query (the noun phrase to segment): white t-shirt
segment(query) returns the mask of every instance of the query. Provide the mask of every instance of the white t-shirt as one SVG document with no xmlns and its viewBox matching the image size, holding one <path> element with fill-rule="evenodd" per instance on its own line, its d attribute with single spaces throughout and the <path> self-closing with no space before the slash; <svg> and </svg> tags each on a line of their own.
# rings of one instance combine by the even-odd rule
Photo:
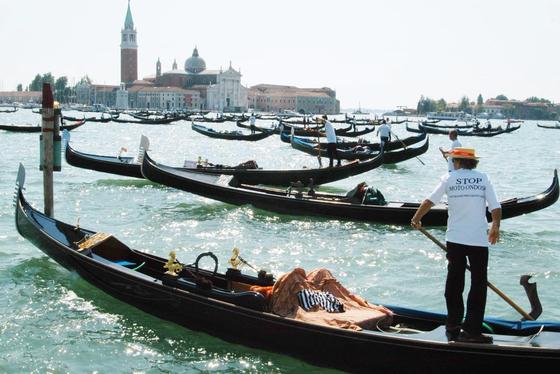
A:
<svg viewBox="0 0 560 374">
<path fill-rule="evenodd" d="M 458 147 L 462 147 L 462 145 L 458 139 L 456 139 L 452 142 L 450 150 L 452 150 Z M 454 170 L 452 158 L 448 156 L 447 159 L 448 167 L 448 171 L 450 172 Z"/>
<path fill-rule="evenodd" d="M 327 120 L 324 125 L 326 137 L 327 137 L 327 143 L 336 143 L 337 141 L 337 139 L 335 131 L 331 122 Z"/>
<path fill-rule="evenodd" d="M 378 129 L 379 136 L 382 137 L 387 137 L 387 139 L 390 135 L 391 130 L 387 124 L 382 124 Z"/>
<path fill-rule="evenodd" d="M 251 126 L 255 125 L 256 119 L 254 116 L 251 116 L 250 119 L 250 125 L 253 125 Z"/>
<path fill-rule="evenodd" d="M 441 200 L 444 194 L 448 196 L 448 215 L 446 240 L 455 243 L 476 246 L 489 247 L 487 236 L 488 224 L 486 217 L 486 203 L 488 203 L 488 210 L 491 211 L 501 206 L 497 199 L 493 186 L 486 174 L 475 170 L 459 169 L 442 176 L 440 183 L 427 199 L 436 204 Z"/>
</svg>

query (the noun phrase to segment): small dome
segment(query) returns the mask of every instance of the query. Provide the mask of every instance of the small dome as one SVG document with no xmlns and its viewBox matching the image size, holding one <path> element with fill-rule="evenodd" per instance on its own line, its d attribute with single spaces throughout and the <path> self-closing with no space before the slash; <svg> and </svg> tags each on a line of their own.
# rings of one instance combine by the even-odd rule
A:
<svg viewBox="0 0 560 374">
<path fill-rule="evenodd" d="M 200 57 L 199 56 L 196 46 L 191 57 L 186 60 L 185 65 L 185 71 L 196 74 L 206 70 L 206 64 L 204 60 Z"/>
</svg>

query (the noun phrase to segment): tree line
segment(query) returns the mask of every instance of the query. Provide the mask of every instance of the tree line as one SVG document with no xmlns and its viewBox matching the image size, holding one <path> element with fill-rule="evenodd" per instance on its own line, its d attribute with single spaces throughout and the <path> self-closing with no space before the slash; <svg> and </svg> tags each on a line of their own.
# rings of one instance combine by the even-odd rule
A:
<svg viewBox="0 0 560 374">
<path fill-rule="evenodd" d="M 49 72 L 44 74 L 36 74 L 36 75 L 29 85 L 26 86 L 25 91 L 42 91 L 43 83 L 49 83 L 52 87 L 54 96 L 56 100 L 62 103 L 70 102 L 76 97 L 75 90 L 76 86 L 82 84 L 92 84 L 91 80 L 87 75 L 81 78 L 77 84 L 73 86 L 68 86 L 68 77 L 63 76 L 56 78 Z M 24 91 L 23 84 L 17 84 L 17 91 Z"/>
<path fill-rule="evenodd" d="M 501 112 L 505 117 L 510 118 L 530 119 L 539 120 L 554 120 L 560 117 L 560 106 L 556 106 L 550 100 L 533 96 L 526 99 L 523 103 L 537 103 L 546 104 L 546 107 L 540 106 L 517 105 L 514 103 L 505 103 L 502 107 Z M 436 100 L 426 97 L 422 95 L 419 100 L 417 106 L 417 114 L 426 114 L 430 112 L 448 112 L 455 111 L 464 112 L 472 115 L 476 115 L 484 112 L 484 99 L 480 93 L 474 103 L 466 96 L 461 97 L 457 106 L 449 107 L 447 102 L 443 98 Z M 500 94 L 493 99 L 498 100 L 507 101 L 509 100 L 507 96 Z"/>
</svg>

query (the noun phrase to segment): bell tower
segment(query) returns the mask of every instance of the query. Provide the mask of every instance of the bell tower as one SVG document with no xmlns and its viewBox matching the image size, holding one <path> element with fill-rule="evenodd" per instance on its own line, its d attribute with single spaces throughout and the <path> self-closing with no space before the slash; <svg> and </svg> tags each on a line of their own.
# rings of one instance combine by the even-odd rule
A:
<svg viewBox="0 0 560 374">
<path fill-rule="evenodd" d="M 137 42 L 137 33 L 134 27 L 130 6 L 130 0 L 128 2 L 128 7 L 126 15 L 124 27 L 121 31 L 121 82 L 129 84 L 138 79 L 138 60 L 137 51 L 138 47 Z"/>
<path fill-rule="evenodd" d="M 159 78 L 161 75 L 161 63 L 159 57 L 158 60 L 156 63 L 156 78 Z"/>
</svg>

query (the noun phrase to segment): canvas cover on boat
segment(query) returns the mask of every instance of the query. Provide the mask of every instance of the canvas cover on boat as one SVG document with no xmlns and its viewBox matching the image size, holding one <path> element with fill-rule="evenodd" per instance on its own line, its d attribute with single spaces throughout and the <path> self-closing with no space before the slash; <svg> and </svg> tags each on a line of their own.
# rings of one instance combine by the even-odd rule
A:
<svg viewBox="0 0 560 374">
<path fill-rule="evenodd" d="M 362 298 L 351 293 L 335 279 L 327 269 L 317 269 L 306 274 L 305 269 L 297 268 L 281 276 L 275 283 L 272 291 L 271 304 L 272 312 L 284 317 L 297 319 L 307 322 L 354 330 L 371 329 L 390 325 L 392 318 L 392 312 L 385 307 L 371 304 Z M 317 306 L 308 311 L 301 307 L 298 298 L 298 294 L 302 289 L 307 289 L 329 293 L 333 295 L 344 304 L 344 311 L 339 313 L 331 313 Z"/>
</svg>

